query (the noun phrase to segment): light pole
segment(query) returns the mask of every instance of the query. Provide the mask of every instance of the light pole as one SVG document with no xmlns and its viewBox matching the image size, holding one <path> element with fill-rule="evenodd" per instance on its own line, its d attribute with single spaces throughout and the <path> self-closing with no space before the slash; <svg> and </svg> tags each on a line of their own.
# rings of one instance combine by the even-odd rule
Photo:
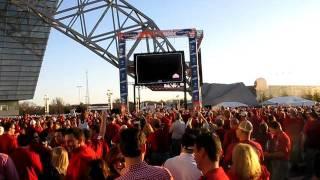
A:
<svg viewBox="0 0 320 180">
<path fill-rule="evenodd" d="M 112 111 L 113 108 L 112 98 L 113 92 L 112 94 L 111 90 L 108 89 L 107 91 L 108 101 L 109 106 Z"/>
<path fill-rule="evenodd" d="M 78 96 L 79 104 L 81 104 L 81 95 L 80 97 L 81 93 L 80 94 L 81 90 L 81 88 L 84 86 L 79 86 L 81 85 L 75 87 L 79 88 L 78 89 Z"/>
<path fill-rule="evenodd" d="M 44 97 L 44 102 L 45 102 L 44 106 L 45 110 L 45 115 L 48 115 L 49 113 L 49 104 L 48 103 L 49 99 L 46 94 Z"/>
</svg>

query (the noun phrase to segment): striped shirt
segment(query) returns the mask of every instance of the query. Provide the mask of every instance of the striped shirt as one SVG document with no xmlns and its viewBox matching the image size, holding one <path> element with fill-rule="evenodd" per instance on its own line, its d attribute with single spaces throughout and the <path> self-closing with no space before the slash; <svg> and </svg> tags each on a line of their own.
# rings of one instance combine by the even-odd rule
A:
<svg viewBox="0 0 320 180">
<path fill-rule="evenodd" d="M 126 173 L 120 177 L 115 180 L 142 180 L 140 179 L 147 180 L 172 180 L 173 178 L 171 174 L 166 168 L 162 167 L 148 165 L 146 162 L 140 162 L 140 163 L 132 165 L 126 170 L 125 171 Z"/>
</svg>

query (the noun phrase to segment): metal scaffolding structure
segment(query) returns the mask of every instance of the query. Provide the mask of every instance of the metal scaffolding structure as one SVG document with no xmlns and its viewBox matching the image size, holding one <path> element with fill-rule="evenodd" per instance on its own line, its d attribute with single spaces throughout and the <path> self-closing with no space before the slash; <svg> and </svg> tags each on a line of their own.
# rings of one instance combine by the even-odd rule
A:
<svg viewBox="0 0 320 180">
<path fill-rule="evenodd" d="M 186 63 L 186 68 L 189 73 L 186 73 L 186 83 L 183 85 L 170 84 L 165 86 L 161 85 L 152 85 L 148 86 L 151 90 L 172 91 L 189 91 L 194 99 L 199 99 L 199 75 L 199 65 L 201 69 L 201 62 L 198 66 L 198 55 L 200 52 L 200 46 L 203 35 L 203 31 L 184 29 L 180 31 L 174 30 L 175 34 L 170 36 L 170 30 L 164 34 L 160 33 L 161 31 L 153 20 L 140 11 L 125 0 L 5 0 L 8 6 L 16 6 L 18 12 L 25 12 L 33 14 L 51 27 L 61 32 L 70 38 L 81 44 L 89 49 L 117 68 L 124 68 L 121 64 L 125 64 L 126 74 L 134 78 L 134 71 L 133 54 L 138 46 L 142 44 L 145 48 L 147 53 L 156 52 L 170 52 L 176 50 L 167 37 L 179 35 L 179 33 L 188 34 L 190 45 L 192 51 L 190 64 Z M 119 39 L 119 35 L 122 34 L 134 36 L 140 34 L 144 34 L 150 32 L 157 33 L 157 36 L 147 36 L 143 38 L 138 38 L 130 39 L 131 43 L 126 43 L 124 48 L 119 48 L 123 43 Z M 124 49 L 126 52 L 119 52 Z M 124 88 L 124 84 L 119 86 Z"/>
<path fill-rule="evenodd" d="M 12 0 L 9 2 L 16 5 L 20 8 L 32 12 L 52 27 L 78 42 L 92 51 L 114 66 L 118 68 L 119 62 L 119 56 L 117 34 L 121 32 L 124 33 L 136 33 L 147 30 L 154 31 L 159 29 L 152 19 L 151 19 L 136 8 L 124 0 L 51 0 L 47 1 L 41 0 Z M 148 52 L 159 52 L 174 51 L 175 49 L 165 36 L 156 38 L 140 40 L 136 40 L 127 47 L 128 53 L 127 52 L 128 66 L 134 66 L 131 57 L 135 50 L 140 43 L 144 43 Z M 56 4 L 56 8 L 52 8 L 48 3 L 52 3 Z M 129 71 L 129 75 L 133 76 L 133 72 Z"/>
</svg>

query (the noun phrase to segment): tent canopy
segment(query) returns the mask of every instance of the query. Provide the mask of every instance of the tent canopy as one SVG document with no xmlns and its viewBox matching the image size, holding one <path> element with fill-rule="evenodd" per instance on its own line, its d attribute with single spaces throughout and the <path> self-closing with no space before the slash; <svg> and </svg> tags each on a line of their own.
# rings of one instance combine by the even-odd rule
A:
<svg viewBox="0 0 320 180">
<path fill-rule="evenodd" d="M 208 83 L 204 83 L 202 87 L 202 95 L 203 105 L 213 105 L 213 106 L 223 102 L 237 102 L 245 104 L 245 105 L 254 106 L 258 105 L 258 102 L 256 101 L 256 97 L 243 83 L 223 84 L 218 84 L 214 83 L 210 84 Z"/>
<path fill-rule="evenodd" d="M 272 105 L 284 105 L 301 106 L 311 106 L 315 104 L 317 102 L 309 100 L 300 97 L 292 96 L 284 96 L 280 97 L 276 97 L 268 100 L 260 104 L 264 105 L 268 105 L 268 103 Z"/>
<path fill-rule="evenodd" d="M 240 102 L 224 102 L 220 103 L 214 106 L 217 107 L 223 107 L 221 106 L 226 107 L 234 108 L 237 107 L 245 107 L 249 106 L 245 104 Z"/>
</svg>

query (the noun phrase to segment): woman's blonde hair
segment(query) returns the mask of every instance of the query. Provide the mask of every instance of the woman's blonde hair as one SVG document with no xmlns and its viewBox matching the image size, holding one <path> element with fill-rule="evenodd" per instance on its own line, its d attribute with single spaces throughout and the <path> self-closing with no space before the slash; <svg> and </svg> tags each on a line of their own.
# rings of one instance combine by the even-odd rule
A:
<svg viewBox="0 0 320 180">
<path fill-rule="evenodd" d="M 55 147 L 57 148 L 53 148 L 52 153 L 52 165 L 57 169 L 60 174 L 66 175 L 67 168 L 69 164 L 68 154 L 66 150 L 62 147 Z"/>
<path fill-rule="evenodd" d="M 261 166 L 259 160 L 258 154 L 257 153 L 252 146 L 247 144 L 241 143 L 239 143 L 234 147 L 232 155 L 232 165 L 231 170 L 234 175 L 240 179 L 247 180 L 252 180 L 259 179 L 261 175 Z"/>
</svg>

